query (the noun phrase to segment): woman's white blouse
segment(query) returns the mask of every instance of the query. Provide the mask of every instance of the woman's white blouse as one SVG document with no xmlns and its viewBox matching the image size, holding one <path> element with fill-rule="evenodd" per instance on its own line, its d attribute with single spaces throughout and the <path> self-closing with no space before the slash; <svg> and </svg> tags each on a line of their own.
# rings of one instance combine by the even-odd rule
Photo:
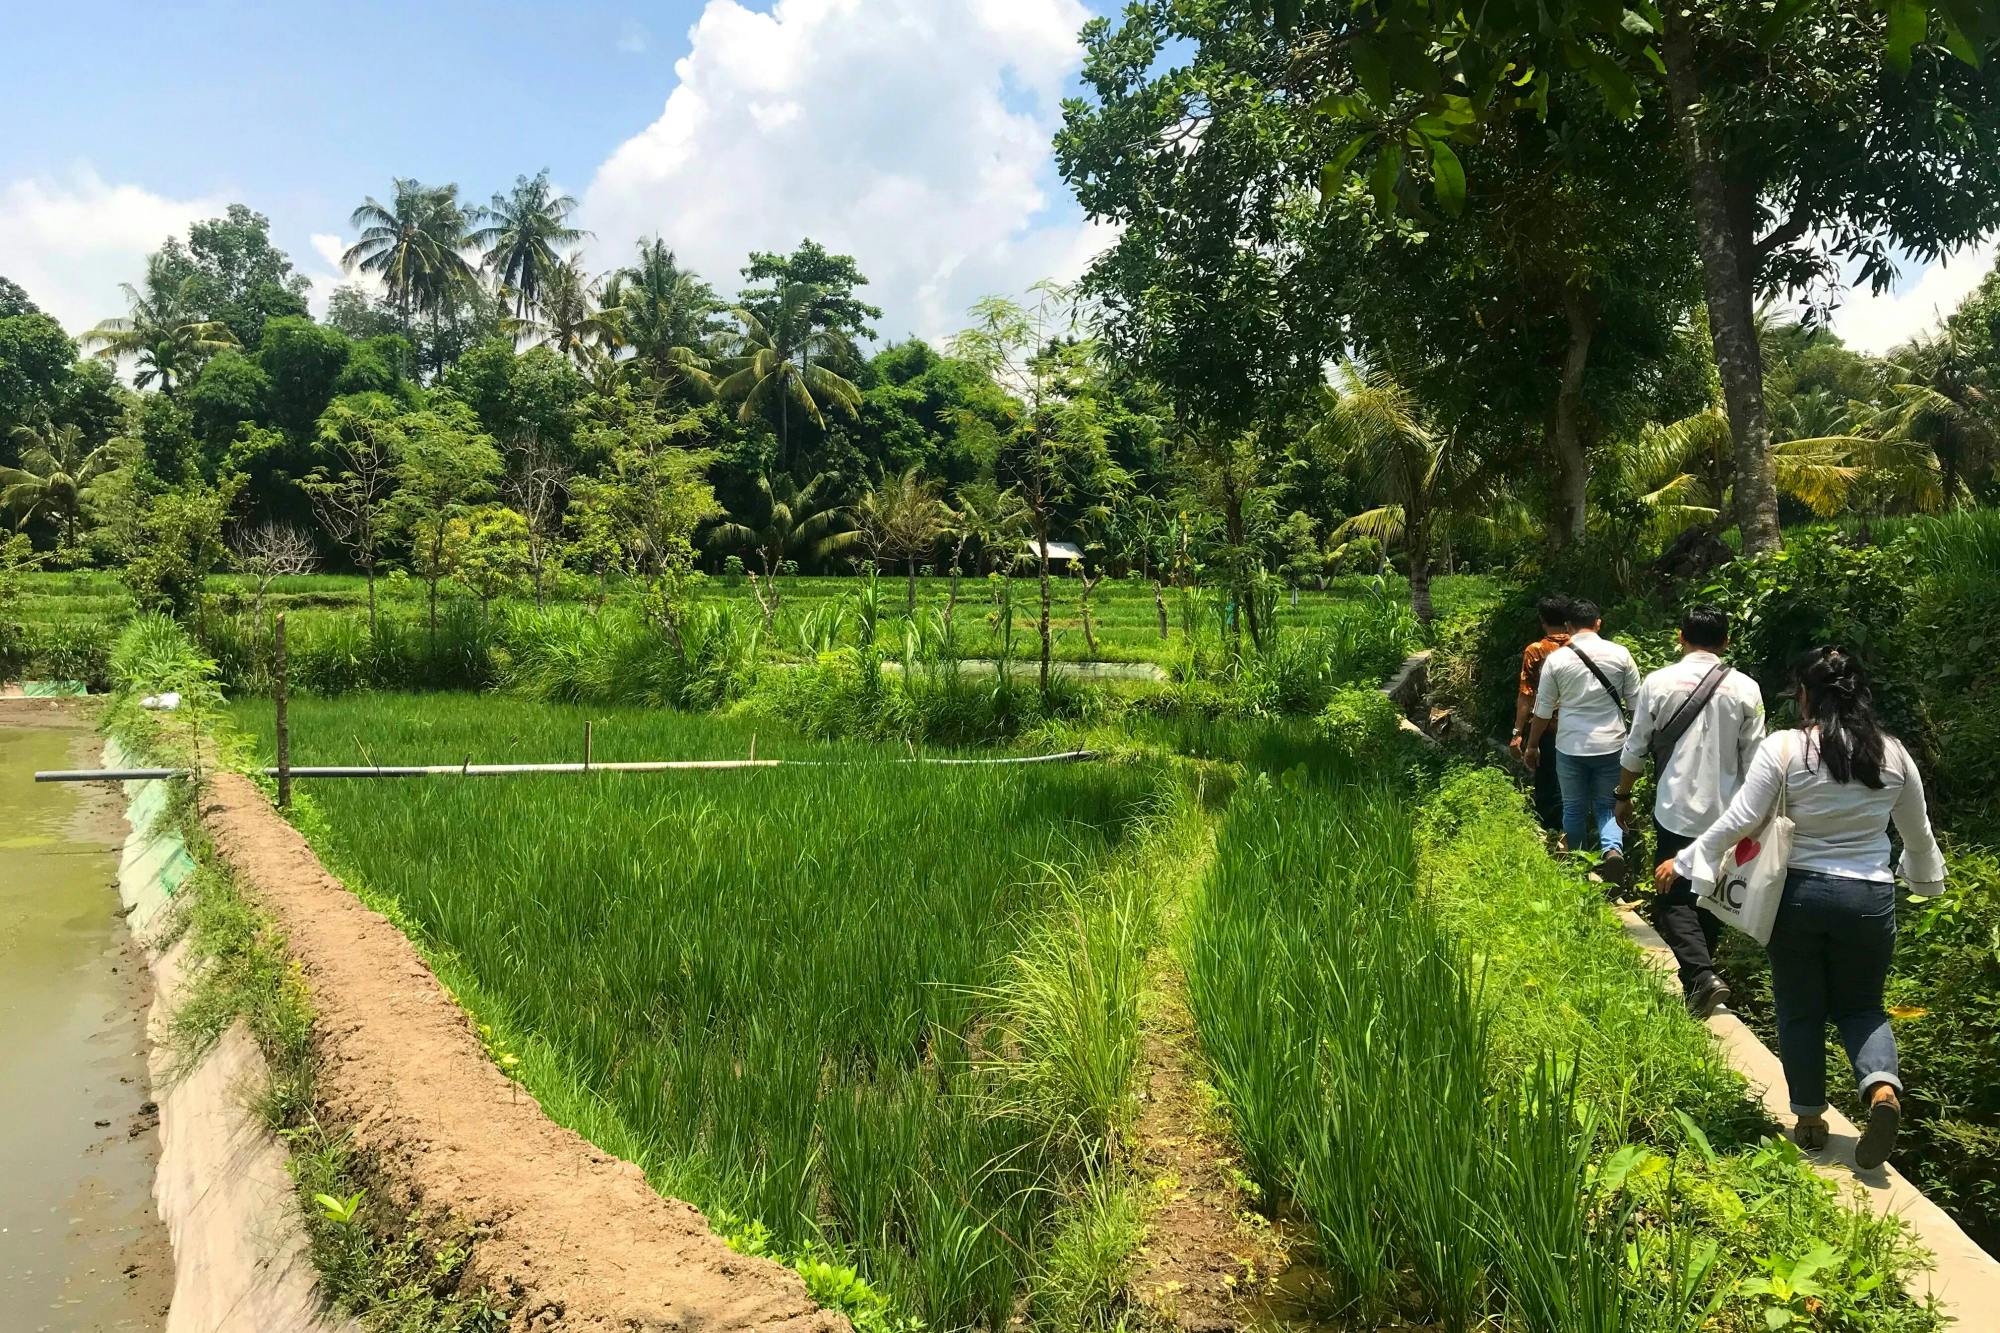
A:
<svg viewBox="0 0 2000 1333">
<path fill-rule="evenodd" d="M 1880 790 L 1855 781 L 1841 784 L 1828 775 L 1819 755 L 1816 728 L 1778 732 L 1765 739 L 1751 761 L 1740 788 L 1718 821 L 1675 859 L 1676 873 L 1702 886 L 1715 883 L 1724 858 L 1742 838 L 1759 830 L 1775 811 L 1781 781 L 1786 795 L 1786 813 L 1795 825 L 1789 868 L 1863 880 L 1892 881 L 1899 873 L 1914 894 L 1931 895 L 1941 892 L 1946 872 L 1941 851 L 1929 822 L 1921 776 L 1906 749 L 1892 737 L 1887 744 Z M 1892 873 L 1887 828 L 1892 819 L 1904 843 L 1901 862 Z"/>
</svg>

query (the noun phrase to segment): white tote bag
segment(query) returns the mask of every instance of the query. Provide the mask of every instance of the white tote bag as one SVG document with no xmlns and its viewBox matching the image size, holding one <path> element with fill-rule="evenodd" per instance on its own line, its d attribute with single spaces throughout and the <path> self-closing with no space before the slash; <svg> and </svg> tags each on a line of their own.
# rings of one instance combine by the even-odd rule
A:
<svg viewBox="0 0 2000 1333">
<path fill-rule="evenodd" d="M 1767 945 L 1786 883 L 1795 825 L 1786 812 L 1791 746 L 1787 744 L 1782 762 L 1777 803 L 1771 816 L 1761 828 L 1723 853 L 1713 883 L 1700 886 L 1699 907 Z"/>
</svg>

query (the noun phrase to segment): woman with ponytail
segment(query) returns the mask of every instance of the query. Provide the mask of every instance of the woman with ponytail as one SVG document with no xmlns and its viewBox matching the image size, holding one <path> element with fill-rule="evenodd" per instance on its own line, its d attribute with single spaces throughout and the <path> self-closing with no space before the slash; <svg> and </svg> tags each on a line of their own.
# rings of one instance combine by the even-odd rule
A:
<svg viewBox="0 0 2000 1333">
<path fill-rule="evenodd" d="M 1768 947 L 1781 1054 L 1800 1146 L 1816 1150 L 1827 1143 L 1825 1025 L 1835 1024 L 1853 1067 L 1866 1115 L 1854 1163 L 1867 1170 L 1888 1159 L 1902 1113 L 1896 1044 L 1882 1000 L 1895 940 L 1895 881 L 1899 873 L 1915 895 L 1941 892 L 1946 870 L 1928 819 L 1921 777 L 1906 748 L 1879 726 L 1862 664 L 1838 647 L 1820 647 L 1805 655 L 1796 671 L 1800 728 L 1769 735 L 1751 762 L 1742 786 L 1721 818 L 1659 873 L 1685 875 L 1701 891 L 1712 885 L 1738 842 L 1762 828 L 1775 810 L 1782 790 L 1794 831 L 1788 877 Z M 1892 869 L 1888 825 L 1893 821 L 1904 845 L 1900 863 Z"/>
</svg>

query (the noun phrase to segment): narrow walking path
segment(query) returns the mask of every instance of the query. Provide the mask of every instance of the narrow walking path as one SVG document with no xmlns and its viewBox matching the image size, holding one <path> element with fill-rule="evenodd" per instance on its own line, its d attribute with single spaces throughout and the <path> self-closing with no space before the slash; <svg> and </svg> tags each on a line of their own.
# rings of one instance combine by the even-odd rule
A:
<svg viewBox="0 0 2000 1333">
<path fill-rule="evenodd" d="M 1912 1294 L 1932 1296 L 1961 1330 L 1981 1330 L 2000 1326 L 2000 1262 L 1985 1252 L 1941 1209 L 1891 1166 L 1863 1172 L 1853 1165 L 1853 1151 L 1859 1130 L 1835 1107 L 1826 1116 L 1831 1130 L 1825 1151 L 1807 1155 L 1821 1173 L 1864 1199 L 1873 1213 L 1900 1217 L 1935 1259 L 1935 1267 L 1919 1279 L 1920 1288 Z M 1787 1126 L 1792 1119 L 1780 1060 L 1737 1015 L 1725 1011 L 1710 1017 L 1706 1022 L 1734 1068 L 1746 1078 L 1772 1118 Z M 1620 911 L 1626 932 L 1669 985 L 1677 986 L 1674 956 L 1656 931 L 1633 911 Z"/>
</svg>

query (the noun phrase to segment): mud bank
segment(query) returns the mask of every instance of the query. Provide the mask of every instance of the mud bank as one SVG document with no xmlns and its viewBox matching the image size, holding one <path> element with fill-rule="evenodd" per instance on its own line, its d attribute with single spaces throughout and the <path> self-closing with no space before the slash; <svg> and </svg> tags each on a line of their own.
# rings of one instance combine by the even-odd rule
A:
<svg viewBox="0 0 2000 1333">
<path fill-rule="evenodd" d="M 468 1278 L 511 1302 L 517 1329 L 769 1330 L 773 1333 L 847 1333 L 846 1319 L 816 1307 L 798 1276 L 777 1264 L 731 1252 L 693 1207 L 655 1194 L 638 1170 L 548 1119 L 530 1094 L 491 1063 L 469 1021 L 397 928 L 333 880 L 304 841 L 247 778 L 223 773 L 204 797 L 201 817 L 243 891 L 274 918 L 305 974 L 314 1008 L 321 1114 L 345 1129 L 372 1187 L 404 1209 L 474 1229 Z"/>
</svg>

